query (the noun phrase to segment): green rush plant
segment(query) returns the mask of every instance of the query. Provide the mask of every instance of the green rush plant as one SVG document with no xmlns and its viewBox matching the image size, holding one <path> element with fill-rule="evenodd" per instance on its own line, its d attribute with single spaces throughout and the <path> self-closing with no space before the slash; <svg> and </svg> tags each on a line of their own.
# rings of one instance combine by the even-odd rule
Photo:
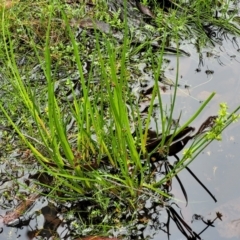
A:
<svg viewBox="0 0 240 240">
<path fill-rule="evenodd" d="M 4 62 L 7 67 L 8 83 L 19 103 L 21 109 L 33 122 L 34 136 L 27 134 L 14 120 L 3 98 L 0 102 L 0 109 L 4 116 L 25 145 L 30 150 L 46 172 L 54 177 L 54 184 L 48 184 L 51 191 L 50 196 L 56 196 L 55 192 L 62 192 L 62 199 L 77 199 L 91 193 L 91 197 L 95 199 L 103 209 L 107 211 L 110 196 L 114 196 L 121 202 L 127 203 L 133 211 L 137 209 L 137 200 L 140 194 L 150 197 L 156 193 L 160 196 L 169 197 L 160 187 L 191 163 L 208 144 L 215 139 L 219 140 L 219 136 L 223 130 L 239 117 L 237 113 L 240 107 L 236 108 L 231 114 L 227 114 L 227 106 L 222 104 L 213 128 L 195 138 L 189 148 L 185 149 L 182 158 L 167 175 L 157 182 L 155 180 L 149 181 L 151 154 L 162 149 L 168 150 L 174 138 L 179 134 L 196 119 L 216 93 L 212 93 L 189 120 L 180 127 L 172 128 L 172 122 L 177 98 L 178 70 L 176 77 L 174 91 L 168 112 L 163 101 L 159 87 L 158 80 L 162 73 L 164 51 L 168 41 L 169 24 L 162 25 L 156 20 L 159 29 L 163 30 L 157 61 L 152 53 L 151 61 L 153 66 L 154 86 L 146 119 L 142 120 L 140 112 L 131 90 L 127 67 L 131 53 L 131 42 L 127 20 L 126 7 L 124 12 L 123 33 L 124 37 L 120 46 L 116 47 L 115 39 L 98 31 L 97 26 L 93 30 L 95 39 L 91 55 L 95 65 L 91 65 L 87 75 L 83 71 L 84 60 L 82 56 L 83 47 L 76 39 L 67 15 L 60 1 L 52 1 L 47 7 L 45 39 L 41 46 L 36 43 L 36 39 L 31 36 L 31 31 L 22 26 L 22 30 L 28 39 L 28 44 L 42 69 L 46 80 L 43 93 L 46 94 L 46 99 L 42 96 L 40 101 L 37 92 L 39 86 L 31 86 L 29 79 L 24 79 L 17 64 L 14 42 L 9 23 L 7 11 L 1 9 L 1 34 L 2 38 Z M 64 102 L 55 95 L 56 78 L 54 66 L 60 64 L 61 59 L 54 59 L 51 50 L 51 45 L 55 36 L 53 26 L 56 2 L 61 20 L 68 44 L 68 54 L 72 54 L 71 60 L 77 68 L 82 94 L 79 98 L 74 92 L 74 86 L 72 86 L 73 99 Z M 160 113 L 159 118 L 161 122 L 161 140 L 152 152 L 147 152 L 146 148 L 151 117 L 154 109 L 154 101 L 157 97 Z M 181 26 L 174 29 L 174 38 L 177 43 L 177 70 L 179 66 L 178 31 L 190 20 L 186 15 L 181 20 Z M 74 118 L 74 132 L 70 134 L 67 129 L 67 120 L 69 116 Z M 95 67 L 99 69 L 99 82 L 93 84 Z M 97 209 L 92 215 L 99 215 Z M 176 15 L 172 14 L 172 19 L 176 19 Z M 163 14 L 159 14 L 159 19 L 163 17 Z M 109 171 L 107 167 L 117 171 Z M 139 48 L 132 51 L 138 52 Z M 171 133 L 170 139 L 166 140 Z M 103 228 L 107 227 L 103 223 Z"/>
</svg>

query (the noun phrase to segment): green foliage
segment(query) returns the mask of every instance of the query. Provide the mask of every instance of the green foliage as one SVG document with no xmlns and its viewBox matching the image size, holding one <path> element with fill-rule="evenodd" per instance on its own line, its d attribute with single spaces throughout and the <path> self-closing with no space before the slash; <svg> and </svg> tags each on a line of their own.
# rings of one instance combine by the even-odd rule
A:
<svg viewBox="0 0 240 240">
<path fill-rule="evenodd" d="M 24 5 L 19 2 L 19 8 L 1 12 L 2 21 L 1 28 L 1 54 L 9 79 L 9 87 L 13 93 L 7 96 L 15 96 L 11 99 L 21 107 L 23 129 L 14 119 L 17 106 L 8 107 L 2 99 L 0 106 L 1 111 L 24 143 L 32 152 L 44 170 L 54 177 L 55 181 L 47 187 L 51 189 L 52 196 L 61 191 L 63 195 L 62 199 L 75 199 L 86 196 L 89 192 L 99 208 L 90 211 L 89 218 L 94 219 L 109 213 L 108 209 L 110 202 L 117 209 L 110 217 L 116 219 L 126 207 L 122 207 L 120 203 L 124 203 L 129 211 L 133 212 L 137 209 L 139 195 L 150 196 L 157 194 L 168 197 L 160 187 L 185 167 L 213 140 L 220 140 L 220 134 L 228 125 L 239 118 L 237 114 L 238 108 L 232 113 L 227 114 L 227 104 L 221 104 L 218 117 L 213 128 L 204 135 L 195 139 L 190 147 L 184 150 L 183 157 L 169 174 L 157 182 L 149 177 L 150 173 L 149 166 L 151 153 L 146 152 L 146 147 L 150 122 L 154 107 L 154 101 L 157 97 L 160 110 L 162 140 L 154 151 L 166 150 L 171 145 L 173 138 L 196 119 L 215 94 L 213 92 L 196 112 L 182 127 L 172 130 L 172 119 L 176 101 L 177 86 L 174 91 L 169 109 L 170 117 L 166 113 L 166 107 L 162 100 L 161 92 L 158 86 L 158 80 L 161 75 L 162 69 L 164 49 L 171 37 L 178 44 L 183 34 L 188 33 L 188 26 L 201 33 L 203 20 L 216 24 L 221 24 L 222 19 L 213 19 L 212 12 L 208 5 L 207 1 L 194 1 L 186 8 L 176 5 L 177 9 L 170 11 L 167 18 L 161 9 L 156 10 L 156 28 L 161 34 L 161 47 L 155 56 L 150 47 L 146 54 L 152 63 L 155 82 L 151 101 L 145 121 L 142 120 L 135 100 L 132 95 L 130 86 L 131 80 L 127 69 L 131 54 L 136 53 L 148 45 L 148 41 L 133 49 L 129 37 L 131 31 L 126 23 L 119 20 L 120 10 L 111 16 L 107 13 L 105 3 L 100 1 L 97 5 L 101 10 L 97 11 L 95 17 L 99 20 L 107 21 L 111 26 L 123 30 L 124 37 L 120 46 L 116 44 L 116 40 L 112 37 L 93 29 L 94 37 L 91 52 L 87 48 L 87 36 L 83 37 L 82 42 L 77 41 L 73 30 L 71 18 L 84 16 L 84 8 L 71 10 L 70 7 L 57 1 L 53 1 L 49 5 L 39 1 L 34 4 L 34 10 L 27 15 L 24 11 Z M 76 68 L 79 76 L 82 93 L 80 97 L 73 93 L 73 99 L 63 102 L 55 93 L 57 67 L 64 65 L 68 69 Z M 46 82 L 44 86 L 32 86 L 30 78 L 22 73 L 17 64 L 17 58 L 24 53 L 28 56 L 29 64 L 23 71 L 29 71 L 37 59 L 43 71 Z M 67 119 L 74 119 L 74 132 L 67 131 Z M 91 60 L 92 64 L 86 76 L 83 65 L 86 59 Z M 225 21 L 226 28 L 235 31 L 232 25 Z M 68 79 L 65 83 L 73 89 L 74 85 Z M 79 222 L 73 222 L 75 228 L 80 228 Z M 169 134 L 173 134 L 166 144 L 165 139 Z M 95 84 L 96 71 L 100 80 Z M 152 27 L 144 27 L 154 33 Z M 194 9 L 195 16 L 188 14 Z M 109 229 L 109 226 L 103 224 L 103 228 Z M 25 47 L 21 48 L 21 39 Z M 118 199 L 111 202 L 113 196 Z M 176 75 L 176 86 L 178 81 L 178 75 Z M 38 91 L 46 95 L 38 95 Z M 144 5 L 150 2 L 144 0 Z M 142 156 L 146 156 L 145 163 Z M 108 224 L 115 224 L 109 220 Z"/>
</svg>

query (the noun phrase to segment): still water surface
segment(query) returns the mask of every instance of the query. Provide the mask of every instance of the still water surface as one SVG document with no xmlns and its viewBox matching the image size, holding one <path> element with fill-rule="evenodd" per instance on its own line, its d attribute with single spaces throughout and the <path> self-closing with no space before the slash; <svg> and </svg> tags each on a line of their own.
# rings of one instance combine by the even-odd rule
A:
<svg viewBox="0 0 240 240">
<path fill-rule="evenodd" d="M 209 227 L 201 236 L 203 239 L 208 240 L 240 239 L 240 144 L 240 123 L 238 122 L 229 126 L 223 133 L 221 142 L 213 142 L 190 164 L 190 168 L 217 199 L 217 204 L 212 199 L 198 183 L 191 177 L 187 171 L 180 172 L 179 176 L 187 192 L 189 201 L 187 208 L 178 183 L 174 180 L 172 192 L 178 200 L 178 204 L 182 209 L 183 217 L 198 234 L 203 228 L 203 223 L 194 221 L 191 225 L 192 214 L 198 214 L 203 216 L 205 220 L 215 218 L 217 211 L 223 214 L 222 221 L 218 220 L 214 223 L 215 228 Z M 204 65 L 200 67 L 202 72 L 196 72 L 199 62 L 198 55 L 191 46 L 181 46 L 191 52 L 191 58 L 180 58 L 179 72 L 180 78 L 179 96 L 176 105 L 175 118 L 178 118 L 180 111 L 182 111 L 181 123 L 184 123 L 197 109 L 200 105 L 199 100 L 204 100 L 209 96 L 211 92 L 216 92 L 215 97 L 192 125 L 196 130 L 208 116 L 216 115 L 219 108 L 219 103 L 226 102 L 229 107 L 229 112 L 237 107 L 240 103 L 240 54 L 230 41 L 224 43 L 224 46 L 216 46 L 211 49 L 207 49 L 203 55 L 203 59 Z M 185 239 L 172 223 L 170 239 L 177 240 Z M 172 58 L 169 69 L 176 68 L 176 59 Z M 219 56 L 221 58 L 207 57 L 207 51 Z M 153 239 L 167 239 L 161 232 Z M 169 70 L 166 75 L 169 76 L 174 76 L 174 70 Z M 207 70 L 211 70 L 215 72 L 209 75 L 205 74 Z M 184 89 L 184 85 L 192 86 L 188 89 Z M 172 162 L 176 161 L 173 157 Z"/>
</svg>

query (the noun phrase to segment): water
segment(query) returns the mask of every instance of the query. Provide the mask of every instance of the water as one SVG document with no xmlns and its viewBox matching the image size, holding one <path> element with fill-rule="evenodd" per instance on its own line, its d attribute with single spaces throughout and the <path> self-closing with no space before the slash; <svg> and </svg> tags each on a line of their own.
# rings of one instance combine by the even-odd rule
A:
<svg viewBox="0 0 240 240">
<path fill-rule="evenodd" d="M 189 201 L 188 206 L 186 207 L 185 200 L 177 182 L 173 181 L 173 193 L 178 200 L 178 205 L 181 207 L 184 218 L 198 234 L 204 226 L 201 222 L 195 222 L 191 224 L 192 214 L 198 214 L 203 216 L 205 220 L 215 218 L 217 211 L 223 214 L 222 221 L 218 220 L 214 223 L 215 228 L 209 227 L 201 236 L 204 240 L 220 239 L 240 239 L 240 192 L 239 175 L 240 163 L 239 158 L 240 136 L 240 123 L 236 122 L 229 127 L 223 132 L 221 142 L 214 141 L 199 155 L 189 167 L 212 193 L 217 198 L 218 202 L 216 204 L 205 191 L 190 175 L 185 169 L 179 176 L 187 192 Z M 214 98 L 206 108 L 191 126 L 198 128 L 205 119 L 209 116 L 216 115 L 219 108 L 219 103 L 226 102 L 229 107 L 229 112 L 235 108 L 240 104 L 240 54 L 231 42 L 229 41 L 222 46 L 219 45 L 212 49 L 207 49 L 203 55 L 203 60 L 204 64 L 201 68 L 201 72 L 194 71 L 198 68 L 198 55 L 191 45 L 185 46 L 191 53 L 191 57 L 187 58 L 180 58 L 179 73 L 180 77 L 180 92 L 176 105 L 175 119 L 179 114 L 182 111 L 181 123 L 184 123 L 197 109 L 200 105 L 199 101 L 204 101 L 213 91 L 217 93 Z M 178 240 L 185 239 L 172 223 L 170 239 Z M 170 70 L 166 72 L 167 76 L 174 76 L 176 71 L 171 68 L 176 69 L 176 59 L 171 57 Z M 161 232 L 153 239 L 167 239 Z M 221 57 L 207 57 L 207 52 L 211 52 Z M 184 85 L 192 85 L 185 90 Z M 214 73 L 209 75 L 208 70 L 214 71 Z M 176 161 L 173 157 L 171 161 Z"/>
</svg>

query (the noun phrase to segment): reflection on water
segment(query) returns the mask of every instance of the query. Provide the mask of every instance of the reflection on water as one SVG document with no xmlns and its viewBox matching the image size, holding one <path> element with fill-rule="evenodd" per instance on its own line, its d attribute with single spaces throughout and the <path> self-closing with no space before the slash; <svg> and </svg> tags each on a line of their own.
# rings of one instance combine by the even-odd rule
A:
<svg viewBox="0 0 240 240">
<path fill-rule="evenodd" d="M 193 181 L 191 176 L 185 171 L 178 175 L 181 179 L 188 194 L 189 202 L 189 206 L 185 208 L 184 197 L 179 188 L 177 182 L 173 183 L 173 192 L 181 207 L 186 221 L 190 223 L 193 214 L 198 214 L 202 216 L 206 219 L 212 219 L 216 212 L 221 212 L 223 215 L 222 221 L 215 222 L 216 228 L 211 228 L 201 235 L 205 239 L 239 239 L 240 235 L 240 193 L 239 176 L 240 162 L 238 157 L 239 153 L 240 131 L 239 122 L 232 125 L 224 131 L 222 142 L 214 142 L 208 146 L 205 150 L 190 166 L 191 169 L 208 188 L 218 200 L 216 204 L 212 200 L 197 183 Z M 207 49 L 203 55 L 202 63 L 200 71 L 196 71 L 199 62 L 198 55 L 190 45 L 186 46 L 191 54 L 191 58 L 181 58 L 179 69 L 180 83 L 182 86 L 186 85 L 191 86 L 186 89 L 179 87 L 179 94 L 177 102 L 177 110 L 174 117 L 178 117 L 182 110 L 181 123 L 184 123 L 196 110 L 200 106 L 199 102 L 205 100 L 214 90 L 217 94 L 197 120 L 193 123 L 193 127 L 198 128 L 202 122 L 207 116 L 216 114 L 219 108 L 219 102 L 227 102 L 230 111 L 240 104 L 240 54 L 231 41 L 226 41 L 223 46 L 216 46 L 212 49 Z M 169 69 L 166 73 L 170 76 L 174 76 L 174 69 L 176 62 L 172 57 Z M 176 233 L 173 231 L 172 239 L 184 239 Z M 198 223 L 193 223 L 192 227 L 194 230 L 198 228 Z M 206 70 L 211 70 L 212 74 L 207 74 Z"/>
</svg>

